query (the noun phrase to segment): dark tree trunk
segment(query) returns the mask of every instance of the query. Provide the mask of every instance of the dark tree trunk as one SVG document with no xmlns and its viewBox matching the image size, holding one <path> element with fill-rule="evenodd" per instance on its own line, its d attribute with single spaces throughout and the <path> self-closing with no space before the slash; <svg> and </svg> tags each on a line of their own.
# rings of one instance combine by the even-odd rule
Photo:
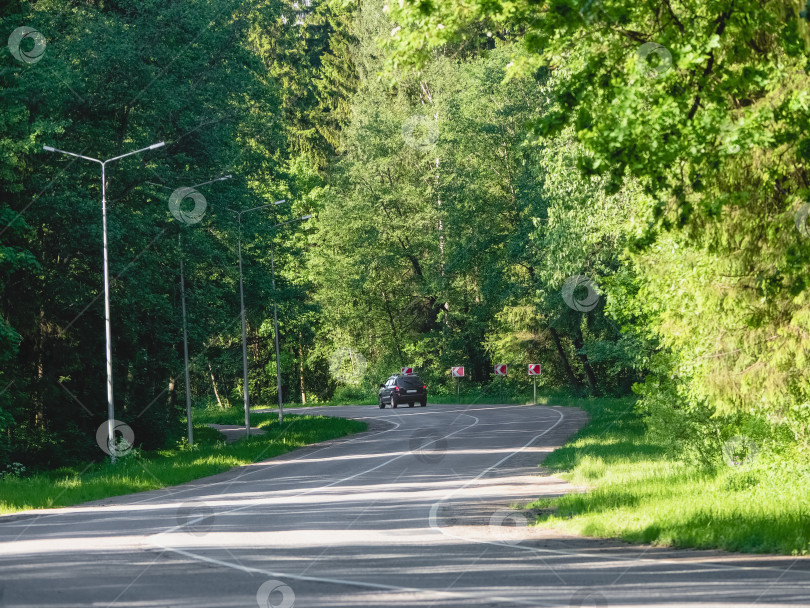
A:
<svg viewBox="0 0 810 608">
<path fill-rule="evenodd" d="M 554 328 L 549 326 L 549 331 L 555 344 L 559 356 L 567 377 L 572 388 L 579 390 L 581 385 L 578 379 L 574 373 L 564 349 L 558 332 Z"/>
<path fill-rule="evenodd" d="M 304 354 L 303 341 L 301 332 L 299 332 L 299 376 L 301 396 L 301 401 L 302 405 L 306 405 L 306 396 L 304 378 Z"/>
<path fill-rule="evenodd" d="M 597 392 L 597 381 L 595 373 L 586 355 L 582 352 L 579 352 L 584 348 L 584 343 L 581 331 L 578 327 L 574 338 L 574 345 L 578 352 L 578 356 L 583 366 L 587 379 L 589 387 L 594 394 Z"/>
<path fill-rule="evenodd" d="M 401 366 L 405 364 L 403 355 L 402 354 L 393 317 L 385 293 L 381 291 L 383 300 L 387 314 L 392 332 L 392 336 L 399 358 Z"/>
</svg>

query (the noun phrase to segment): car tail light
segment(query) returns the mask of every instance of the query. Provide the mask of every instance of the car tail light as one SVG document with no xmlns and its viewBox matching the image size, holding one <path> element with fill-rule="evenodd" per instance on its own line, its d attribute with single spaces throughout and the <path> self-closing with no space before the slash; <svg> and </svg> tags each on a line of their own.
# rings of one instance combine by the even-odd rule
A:
<svg viewBox="0 0 810 608">
<path fill-rule="evenodd" d="M 426 388 L 426 385 L 423 385 L 423 389 L 426 390 L 427 386 Z"/>
<path fill-rule="evenodd" d="M 397 386 L 395 386 L 393 390 L 395 391 L 399 391 L 399 387 Z"/>
</svg>

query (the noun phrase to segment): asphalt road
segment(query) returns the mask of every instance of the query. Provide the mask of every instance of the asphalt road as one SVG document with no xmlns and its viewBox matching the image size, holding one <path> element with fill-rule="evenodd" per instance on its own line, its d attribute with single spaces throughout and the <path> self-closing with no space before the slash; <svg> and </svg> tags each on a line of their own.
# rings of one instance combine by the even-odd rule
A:
<svg viewBox="0 0 810 608">
<path fill-rule="evenodd" d="M 380 409 L 373 407 L 309 408 L 294 413 L 315 412 L 368 420 L 370 432 L 292 452 L 288 455 L 173 488 L 111 499 L 79 507 L 0 518 L 0 607 L 84 606 L 145 608 L 214 607 L 266 608 L 345 607 L 679 606 L 810 606 L 810 559 L 736 555 L 717 552 L 678 551 L 566 536 L 525 525 L 527 519 L 509 506 L 571 490 L 563 481 L 539 474 L 537 463 L 584 423 L 584 413 L 572 408 L 477 405 L 432 405 L 426 408 Z"/>
</svg>

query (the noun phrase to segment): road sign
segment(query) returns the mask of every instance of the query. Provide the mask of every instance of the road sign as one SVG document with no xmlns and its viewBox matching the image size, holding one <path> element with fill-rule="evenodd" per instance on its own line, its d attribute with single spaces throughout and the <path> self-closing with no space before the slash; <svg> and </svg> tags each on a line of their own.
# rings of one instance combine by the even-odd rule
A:
<svg viewBox="0 0 810 608">
<path fill-rule="evenodd" d="M 529 364 L 528 367 L 528 373 L 530 376 L 541 375 L 541 364 Z"/>
<path fill-rule="evenodd" d="M 464 377 L 464 368 L 463 366 L 459 366 L 457 367 L 453 367 L 451 368 L 451 372 L 453 377 Z"/>
<path fill-rule="evenodd" d="M 504 376 L 508 375 L 507 374 L 507 370 L 508 366 L 505 364 L 497 364 L 494 368 L 495 375 Z"/>
<path fill-rule="evenodd" d="M 408 375 L 413 375 L 413 368 L 411 367 L 402 367 L 401 370 L 401 374 Z"/>
</svg>

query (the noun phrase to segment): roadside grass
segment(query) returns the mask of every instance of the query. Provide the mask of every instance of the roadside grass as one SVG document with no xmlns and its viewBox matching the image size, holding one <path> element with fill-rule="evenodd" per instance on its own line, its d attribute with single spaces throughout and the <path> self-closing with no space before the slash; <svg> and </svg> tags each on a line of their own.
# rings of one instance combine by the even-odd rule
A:
<svg viewBox="0 0 810 608">
<path fill-rule="evenodd" d="M 235 467 L 267 459 L 310 444 L 340 437 L 365 430 L 367 425 L 362 422 L 338 418 L 289 415 L 281 425 L 275 413 L 253 414 L 251 424 L 265 430 L 265 435 L 249 437 L 226 445 L 221 433 L 204 425 L 206 420 L 195 420 L 199 425 L 194 427 L 195 447 L 180 445 L 176 448 L 142 453 L 135 449 L 115 462 L 90 463 L 85 467 L 64 468 L 24 478 L 10 477 L 0 480 L 0 514 L 27 510 L 67 506 L 104 498 L 167 487 L 223 472 Z M 235 417 L 240 412 L 244 423 L 244 411 L 232 407 L 227 416 Z"/>
<path fill-rule="evenodd" d="M 584 535 L 683 548 L 717 548 L 731 551 L 807 555 L 810 551 L 810 466 L 797 456 L 761 454 L 751 462 L 735 466 L 722 463 L 713 471 L 678 461 L 659 443 L 651 439 L 638 415 L 634 411 L 633 398 L 580 400 L 578 405 L 588 412 L 590 421 L 570 442 L 547 457 L 542 466 L 589 491 L 535 501 L 527 507 L 542 510 L 537 524 Z"/>
<path fill-rule="evenodd" d="M 528 405 L 532 404 L 534 399 L 533 389 L 523 390 L 515 390 L 511 387 L 499 387 L 490 385 L 479 389 L 469 389 L 460 391 L 458 395 L 454 393 L 438 394 L 429 394 L 429 403 L 445 404 L 505 404 Z M 577 397 L 568 392 L 538 387 L 537 396 L 537 405 L 567 406 L 577 406 L 583 401 L 582 397 Z"/>
</svg>

